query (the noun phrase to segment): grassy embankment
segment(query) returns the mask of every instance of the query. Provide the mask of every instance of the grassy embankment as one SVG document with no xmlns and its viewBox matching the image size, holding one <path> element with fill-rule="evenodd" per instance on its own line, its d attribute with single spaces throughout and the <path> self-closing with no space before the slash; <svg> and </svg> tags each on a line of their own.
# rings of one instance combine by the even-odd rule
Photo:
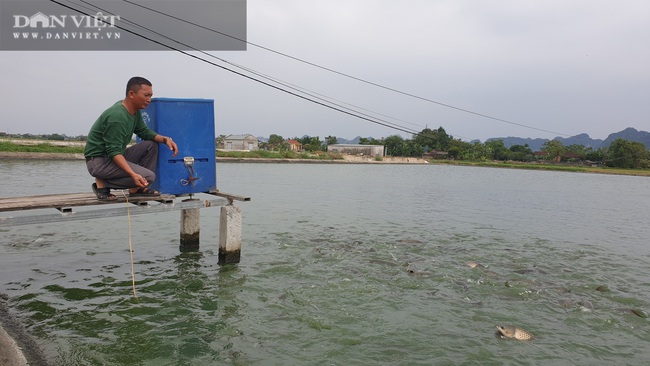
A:
<svg viewBox="0 0 650 366">
<path fill-rule="evenodd" d="M 76 145 L 62 146 L 54 145 L 49 143 L 43 142 L 35 144 L 19 144 L 7 141 L 0 141 L 0 151 L 5 152 L 20 152 L 43 153 L 73 153 L 83 154 L 84 150 L 84 145 Z"/>
<path fill-rule="evenodd" d="M 650 176 L 650 169 L 624 169 L 604 167 L 595 167 L 568 165 L 545 163 L 528 163 L 489 161 L 461 161 L 439 160 L 431 160 L 430 163 L 452 165 L 518 169 L 541 170 L 569 172 L 575 172 L 643 176 Z M 322 152 L 317 154 L 299 153 L 287 151 L 281 152 L 276 152 L 258 150 L 247 152 L 227 152 L 217 151 L 217 157 L 245 158 L 280 159 L 307 159 L 330 160 L 343 160 L 343 155 L 336 153 L 328 153 Z M 57 146 L 49 143 L 27 144 L 19 144 L 7 141 L 0 141 L 0 152 L 7 152 L 61 153 L 83 153 L 83 145 L 65 146 Z"/>
<path fill-rule="evenodd" d="M 279 152 L 260 150 L 256 150 L 252 151 L 217 151 L 216 157 L 245 158 L 279 159 L 301 159 L 324 160 L 343 160 L 343 155 L 339 153 L 318 152 L 314 154 L 306 153 L 298 153 L 290 151 L 283 151 Z"/>
<path fill-rule="evenodd" d="M 561 164 L 555 164 L 550 162 L 538 163 L 534 163 L 491 161 L 462 161 L 440 160 L 432 160 L 431 163 L 438 164 L 456 165 L 465 166 L 491 167 L 536 170 L 541 170 L 567 172 L 593 173 L 606 174 L 630 175 L 639 176 L 650 176 L 650 169 L 627 169 L 607 167 L 601 166 L 597 167 Z"/>
</svg>

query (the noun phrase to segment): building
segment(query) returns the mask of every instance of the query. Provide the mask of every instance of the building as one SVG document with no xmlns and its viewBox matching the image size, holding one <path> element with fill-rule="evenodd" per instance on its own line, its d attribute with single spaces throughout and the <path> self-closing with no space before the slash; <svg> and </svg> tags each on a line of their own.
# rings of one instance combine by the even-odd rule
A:
<svg viewBox="0 0 650 366">
<path fill-rule="evenodd" d="M 295 152 L 301 152 L 302 150 L 302 145 L 299 141 L 291 139 L 293 140 L 287 140 L 288 146 L 289 144 L 290 151 Z"/>
<path fill-rule="evenodd" d="M 257 150 L 259 147 L 259 142 L 255 136 L 249 134 L 244 135 L 230 135 L 224 138 L 223 145 L 223 150 L 231 150 L 248 151 Z"/>
<path fill-rule="evenodd" d="M 448 152 L 437 150 L 429 150 L 428 152 L 424 153 L 424 156 L 427 157 L 435 159 L 444 159 L 448 158 Z"/>
<path fill-rule="evenodd" d="M 379 156 L 383 157 L 385 149 L 383 145 L 370 145 L 348 144 L 331 144 L 333 145 L 328 145 L 327 150 L 329 152 L 334 152 L 344 154 L 352 155 Z"/>
</svg>

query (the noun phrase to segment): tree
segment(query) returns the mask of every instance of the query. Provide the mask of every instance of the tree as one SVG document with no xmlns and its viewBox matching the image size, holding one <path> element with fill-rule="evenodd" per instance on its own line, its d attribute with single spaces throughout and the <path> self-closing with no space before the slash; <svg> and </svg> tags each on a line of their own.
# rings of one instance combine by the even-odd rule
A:
<svg viewBox="0 0 650 366">
<path fill-rule="evenodd" d="M 533 160 L 533 151 L 530 149 L 528 144 L 522 145 L 512 145 L 509 149 L 509 159 L 517 161 L 522 161 L 524 162 Z"/>
<path fill-rule="evenodd" d="M 227 136 L 222 134 L 215 138 L 215 144 L 218 149 L 222 149 L 226 146 L 224 146 L 224 141 Z"/>
<path fill-rule="evenodd" d="M 565 148 L 561 141 L 557 140 L 550 140 L 543 143 L 541 150 L 546 152 L 549 158 L 559 163 L 561 159 L 565 152 Z"/>
<path fill-rule="evenodd" d="M 505 146 L 502 140 L 492 140 L 490 141 L 486 141 L 485 145 L 487 149 L 488 153 L 488 157 L 489 157 L 493 160 L 507 160 L 508 156 L 508 150 Z"/>
<path fill-rule="evenodd" d="M 463 142 L 459 140 L 455 140 L 454 144 L 458 144 L 460 151 L 459 158 L 462 160 L 473 160 L 475 161 L 488 159 L 490 156 L 490 149 L 485 145 L 477 141 L 472 144 Z"/>
<path fill-rule="evenodd" d="M 267 146 L 272 150 L 282 150 L 286 144 L 283 137 L 279 135 L 275 134 L 271 134 L 268 139 Z"/>
<path fill-rule="evenodd" d="M 585 155 L 585 159 L 590 161 L 597 162 L 602 162 L 606 160 L 607 158 L 607 153 L 604 149 L 600 148 L 594 151 L 592 150 L 587 151 Z"/>
<path fill-rule="evenodd" d="M 51 134 L 43 135 L 43 138 L 47 140 L 54 140 L 61 141 L 65 140 L 65 135 L 54 133 L 56 134 Z"/>
<path fill-rule="evenodd" d="M 383 145 L 383 140 L 378 140 L 374 138 L 370 137 L 371 138 L 364 138 L 362 136 L 359 140 L 359 144 L 362 145 Z"/>
<path fill-rule="evenodd" d="M 449 147 L 450 142 L 453 138 L 451 136 L 447 134 L 443 127 L 439 127 L 437 131 L 438 143 L 438 149 L 443 151 L 448 149 Z"/>
<path fill-rule="evenodd" d="M 337 137 L 335 136 L 330 136 L 332 135 L 325 137 L 325 145 L 327 146 L 337 144 Z"/>
<path fill-rule="evenodd" d="M 303 150 L 312 152 L 316 151 L 321 150 L 323 149 L 322 145 L 323 145 L 321 141 L 318 136 L 315 137 L 305 136 L 304 137 L 299 139 L 297 138 L 295 139 L 301 142 L 303 146 Z"/>
<path fill-rule="evenodd" d="M 422 157 L 424 153 L 424 149 L 421 145 L 417 144 L 412 140 L 407 140 L 404 144 L 404 148 L 402 154 L 402 156 L 416 157 Z"/>
<path fill-rule="evenodd" d="M 447 148 L 448 155 L 446 156 L 450 159 L 458 159 L 461 153 L 460 147 L 458 146 L 451 146 L 448 150 Z"/>
<path fill-rule="evenodd" d="M 621 168 L 644 168 L 648 166 L 649 154 L 643 143 L 630 141 L 619 138 L 612 142 L 609 148 L 609 154 L 610 160 L 608 165 Z"/>
<path fill-rule="evenodd" d="M 428 150 L 433 149 L 437 150 L 446 151 L 449 147 L 450 141 L 453 139 L 446 132 L 443 127 L 440 127 L 436 130 L 432 130 L 428 128 L 423 129 L 421 132 L 414 136 L 413 143 L 427 149 Z"/>
<path fill-rule="evenodd" d="M 591 148 L 587 148 L 583 145 L 579 144 L 571 144 L 565 148 L 565 158 L 570 159 L 577 159 L 581 160 L 585 159 L 587 152 L 591 150 Z"/>
<path fill-rule="evenodd" d="M 429 149 L 435 149 L 437 144 L 437 139 L 436 132 L 428 128 L 424 128 L 419 134 L 414 135 L 412 141 L 416 144 Z"/>
<path fill-rule="evenodd" d="M 392 135 L 384 138 L 384 145 L 386 148 L 386 154 L 390 156 L 403 156 L 404 148 L 404 140 L 401 136 L 397 135 Z"/>
<path fill-rule="evenodd" d="M 482 159 L 482 155 L 481 157 L 474 148 L 475 144 L 468 143 L 463 141 L 459 139 L 452 139 L 449 144 L 449 148 L 447 150 L 448 154 L 448 158 L 464 160 L 478 160 Z M 483 145 L 477 142 L 476 145 L 480 145 L 483 149 Z"/>
</svg>

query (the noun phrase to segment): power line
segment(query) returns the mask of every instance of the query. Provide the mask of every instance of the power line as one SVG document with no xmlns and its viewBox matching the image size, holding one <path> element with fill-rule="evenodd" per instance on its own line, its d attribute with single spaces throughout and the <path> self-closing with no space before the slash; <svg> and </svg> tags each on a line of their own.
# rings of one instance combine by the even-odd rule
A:
<svg viewBox="0 0 650 366">
<path fill-rule="evenodd" d="M 444 103 L 403 91 L 377 83 L 329 68 L 317 64 L 282 52 L 277 51 L 272 49 L 219 31 L 175 16 L 134 2 L 129 0 L 122 0 L 122 1 L 148 10 L 191 25 L 210 31 L 259 48 L 294 60 L 332 73 L 393 92 L 452 109 L 501 122 L 543 132 L 565 136 L 573 136 L 568 134 L 543 129 L 515 122 L 481 113 Z"/>
<path fill-rule="evenodd" d="M 120 29 L 166 48 L 180 53 L 190 57 L 246 78 L 283 92 L 325 107 L 348 115 L 380 125 L 411 134 L 417 134 L 417 132 L 398 125 L 393 124 L 365 116 L 360 113 L 344 109 L 345 107 L 327 104 L 326 102 L 316 100 L 282 88 L 280 87 L 226 67 L 187 52 L 136 32 L 118 25 L 114 25 L 114 27 Z M 91 15 L 56 0 L 50 0 L 50 1 L 66 8 L 87 16 Z M 163 35 L 162 36 L 184 46 L 203 53 L 203 51 L 198 50 Z M 86 3 L 96 7 L 96 6 L 84 1 Z M 140 25 L 140 28 L 147 29 Z"/>
<path fill-rule="evenodd" d="M 366 113 L 360 112 L 351 108 L 340 105 L 339 102 L 358 109 L 367 111 L 393 119 L 399 120 L 393 117 L 383 115 L 377 112 L 370 111 L 361 107 L 326 96 L 301 87 L 294 84 L 288 83 L 273 77 L 259 72 L 252 69 L 226 60 L 198 49 L 146 27 L 140 25 L 122 17 L 121 19 L 134 26 L 152 33 L 171 41 L 215 59 L 219 60 L 224 63 L 231 65 L 263 78 L 274 82 L 288 88 L 305 94 L 311 97 L 334 105 L 338 107 L 391 125 L 401 128 L 404 133 L 407 128 L 409 133 L 416 134 L 419 132 L 407 127 L 372 116 Z M 84 0 L 80 1 L 104 12 L 109 12 L 105 9 Z M 406 121 L 401 121 L 421 127 L 423 127 Z M 95 10 L 84 7 L 89 10 Z M 339 103 L 331 102 L 334 101 Z"/>
</svg>

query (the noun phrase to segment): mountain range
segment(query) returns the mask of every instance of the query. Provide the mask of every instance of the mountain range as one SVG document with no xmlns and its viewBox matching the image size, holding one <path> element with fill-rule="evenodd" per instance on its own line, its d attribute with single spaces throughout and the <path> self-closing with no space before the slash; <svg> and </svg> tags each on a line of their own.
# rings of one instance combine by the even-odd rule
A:
<svg viewBox="0 0 650 366">
<path fill-rule="evenodd" d="M 650 132 L 644 131 L 639 131 L 631 127 L 629 127 L 621 131 L 610 134 L 605 140 L 597 139 L 592 139 L 589 135 L 585 133 L 566 138 L 560 137 L 556 137 L 552 140 L 560 140 L 565 147 L 573 144 L 582 145 L 586 147 L 590 147 L 594 150 L 607 147 L 614 141 L 619 138 L 635 142 L 639 142 L 644 144 L 646 149 L 650 149 Z M 531 150 L 536 151 L 540 151 L 543 145 L 548 139 L 535 138 L 537 139 L 514 137 L 498 137 L 496 138 L 491 138 L 485 141 L 502 140 L 505 147 L 509 148 L 514 145 L 523 145 L 528 144 Z"/>
<path fill-rule="evenodd" d="M 644 144 L 646 148 L 650 150 L 650 132 L 644 131 L 639 131 L 631 127 L 629 127 L 621 131 L 610 134 L 605 140 L 597 139 L 593 139 L 586 133 L 579 134 L 568 138 L 556 137 L 552 140 L 560 140 L 565 147 L 573 144 L 582 145 L 588 148 L 596 149 L 608 147 L 613 141 L 619 138 L 635 142 L 639 142 Z M 528 144 L 529 148 L 534 151 L 540 151 L 544 143 L 550 140 L 548 139 L 537 138 L 505 137 L 488 138 L 485 142 L 496 140 L 502 140 L 505 147 L 509 148 L 514 145 L 524 145 Z M 337 143 L 342 144 L 358 144 L 362 136 L 358 136 L 350 140 L 342 138 L 337 138 Z M 267 141 L 268 138 L 258 137 L 258 141 Z M 479 140 L 474 140 L 469 143 L 481 142 Z"/>
</svg>

